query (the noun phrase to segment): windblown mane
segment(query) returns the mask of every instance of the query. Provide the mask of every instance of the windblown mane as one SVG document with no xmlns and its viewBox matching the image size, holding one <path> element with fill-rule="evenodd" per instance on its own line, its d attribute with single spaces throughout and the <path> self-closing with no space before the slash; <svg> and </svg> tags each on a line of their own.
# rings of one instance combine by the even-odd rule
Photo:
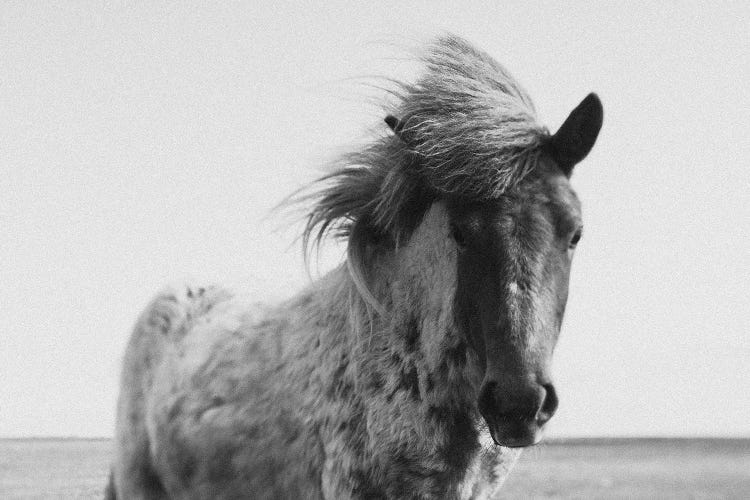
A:
<svg viewBox="0 0 750 500">
<path fill-rule="evenodd" d="M 415 83 L 394 82 L 396 102 L 388 112 L 398 118 L 399 125 L 398 136 L 390 135 L 377 139 L 363 150 L 347 154 L 334 163 L 331 173 L 318 180 L 316 191 L 303 199 L 314 202 L 301 238 L 307 251 L 329 234 L 348 240 L 348 265 L 355 283 L 366 302 L 376 304 L 367 287 L 366 269 L 374 248 L 384 245 L 392 249 L 411 234 L 432 202 L 441 197 L 453 196 L 476 201 L 496 198 L 521 180 L 534 166 L 549 135 L 547 130 L 538 123 L 531 99 L 507 70 L 488 55 L 457 36 L 447 35 L 432 43 L 420 59 L 427 69 Z"/>
</svg>

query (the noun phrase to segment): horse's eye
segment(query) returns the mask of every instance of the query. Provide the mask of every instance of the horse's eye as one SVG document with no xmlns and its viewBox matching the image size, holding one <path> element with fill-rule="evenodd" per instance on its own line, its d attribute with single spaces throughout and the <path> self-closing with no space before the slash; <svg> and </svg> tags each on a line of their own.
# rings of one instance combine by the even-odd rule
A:
<svg viewBox="0 0 750 500">
<path fill-rule="evenodd" d="M 462 249 L 466 247 L 466 238 L 462 230 L 455 225 L 451 225 L 451 236 L 455 241 L 458 246 Z"/>
<path fill-rule="evenodd" d="M 570 241 L 569 246 L 571 249 L 575 248 L 581 238 L 582 234 L 582 230 L 580 229 L 575 232 Z"/>
</svg>

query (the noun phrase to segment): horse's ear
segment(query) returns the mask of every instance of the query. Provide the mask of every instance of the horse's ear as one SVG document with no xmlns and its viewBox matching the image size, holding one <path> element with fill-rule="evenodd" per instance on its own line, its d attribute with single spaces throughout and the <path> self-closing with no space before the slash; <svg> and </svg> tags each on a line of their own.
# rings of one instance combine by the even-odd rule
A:
<svg viewBox="0 0 750 500">
<path fill-rule="evenodd" d="M 601 102 L 595 93 L 590 93 L 571 113 L 556 133 L 551 137 L 550 146 L 550 151 L 553 158 L 566 175 L 570 176 L 573 168 L 576 164 L 585 158 L 592 148 L 602 125 L 603 117 L 603 108 Z"/>
<path fill-rule="evenodd" d="M 400 130 L 400 125 L 399 121 L 395 116 L 391 115 L 387 115 L 385 119 L 384 120 L 385 122 L 394 133 L 397 133 L 397 130 Z"/>
<path fill-rule="evenodd" d="M 393 115 L 388 115 L 384 120 L 385 122 L 397 137 L 399 137 L 403 142 L 408 143 L 405 137 L 405 134 L 403 130 L 404 123 Z"/>
</svg>

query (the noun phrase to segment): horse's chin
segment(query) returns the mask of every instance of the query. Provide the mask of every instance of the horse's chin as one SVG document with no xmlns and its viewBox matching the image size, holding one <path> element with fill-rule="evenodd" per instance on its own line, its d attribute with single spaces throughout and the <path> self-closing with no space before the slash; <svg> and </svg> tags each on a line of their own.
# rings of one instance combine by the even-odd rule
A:
<svg viewBox="0 0 750 500">
<path fill-rule="evenodd" d="M 541 427 L 535 424 L 527 424 L 523 422 L 498 422 L 493 419 L 485 419 L 490 434 L 495 444 L 499 446 L 514 448 L 520 448 L 537 445 L 543 440 L 543 431 Z"/>
</svg>

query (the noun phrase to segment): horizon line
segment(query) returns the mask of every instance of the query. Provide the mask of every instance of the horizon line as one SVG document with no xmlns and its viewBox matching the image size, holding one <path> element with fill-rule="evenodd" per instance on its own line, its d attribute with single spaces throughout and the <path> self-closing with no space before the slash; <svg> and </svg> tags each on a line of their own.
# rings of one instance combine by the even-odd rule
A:
<svg viewBox="0 0 750 500">
<path fill-rule="evenodd" d="M 719 441 L 750 441 L 750 436 L 725 436 L 705 435 L 683 436 L 655 435 L 616 435 L 612 436 L 552 436 L 543 440 L 540 444 L 553 443 L 583 441 L 597 441 L 601 442 L 608 441 Z M 115 436 L 45 436 L 34 435 L 30 436 L 0 436 L 0 441 L 113 441 Z"/>
</svg>

